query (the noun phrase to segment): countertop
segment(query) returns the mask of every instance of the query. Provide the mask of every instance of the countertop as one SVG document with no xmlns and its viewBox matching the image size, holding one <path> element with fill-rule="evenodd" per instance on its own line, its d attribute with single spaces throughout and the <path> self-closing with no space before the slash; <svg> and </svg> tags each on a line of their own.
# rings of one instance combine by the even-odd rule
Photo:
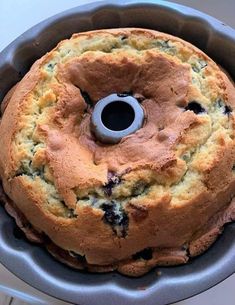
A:
<svg viewBox="0 0 235 305">
<path fill-rule="evenodd" d="M 89 0 L 32 0 L 0 0 L 0 52 L 5 47 L 13 40 L 29 28 L 41 21 L 55 14 L 83 3 L 92 2 Z M 62 305 L 69 304 L 48 296 L 29 286 L 9 272 L 0 264 L 0 291 L 26 301 L 30 304 L 45 304 Z M 235 294 L 234 290 L 235 284 L 235 274 L 215 287 L 197 296 L 181 302 L 175 303 L 174 305 L 235 305 Z M 231 26 L 235 28 L 235 20 L 234 16 L 235 8 L 235 0 L 176 0 L 174 2 L 190 6 L 205 12 L 221 20 Z M 1 295 L 0 293 L 0 305 L 1 303 Z"/>
</svg>

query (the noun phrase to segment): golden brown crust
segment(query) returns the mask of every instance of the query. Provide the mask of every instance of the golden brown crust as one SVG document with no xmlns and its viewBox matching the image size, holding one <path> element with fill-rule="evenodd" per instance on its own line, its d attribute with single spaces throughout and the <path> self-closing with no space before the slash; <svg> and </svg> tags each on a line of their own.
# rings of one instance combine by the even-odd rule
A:
<svg viewBox="0 0 235 305">
<path fill-rule="evenodd" d="M 127 274 L 141 275 L 156 265 L 167 263 L 172 264 L 185 263 L 188 259 L 182 247 L 190 248 L 193 255 L 205 250 L 216 237 L 223 224 L 211 231 L 203 232 L 203 240 L 199 233 L 208 221 L 221 210 L 226 209 L 234 194 L 235 175 L 234 170 L 235 151 L 234 146 L 234 124 L 235 90 L 233 85 L 217 65 L 202 52 L 185 41 L 169 35 L 153 31 L 140 29 L 115 29 L 89 32 L 73 35 L 72 39 L 64 41 L 34 64 L 30 71 L 17 86 L 5 111 L 0 127 L 0 142 L 2 149 L 0 157 L 0 173 L 5 191 L 35 229 L 46 234 L 57 245 L 66 251 L 72 251 L 86 257 L 86 265 L 115 269 Z M 91 108 L 87 109 L 84 92 L 94 105 L 102 97 L 114 92 L 129 92 L 142 98 L 142 104 L 147 117 L 145 125 L 134 134 L 123 139 L 118 145 L 106 146 L 96 141 L 90 130 Z M 133 261 L 132 256 L 146 248 L 152 248 L 153 259 Z M 109 174 L 116 176 L 118 183 L 110 185 Z M 112 185 L 111 194 L 105 190 Z M 197 109 L 190 108 L 190 103 L 194 105 Z"/>
<path fill-rule="evenodd" d="M 80 256 L 75 253 L 70 253 L 57 246 L 46 237 L 39 233 L 32 227 L 29 224 L 27 220 L 24 216 L 11 200 L 7 197 L 0 185 L 0 202 L 4 205 L 6 210 L 15 220 L 18 226 L 25 234 L 30 241 L 43 244 L 50 253 L 54 257 L 61 262 L 73 268 L 80 270 L 85 270 L 91 272 L 108 272 L 116 270 L 123 274 L 134 277 L 141 276 L 150 270 L 155 266 L 167 266 L 185 264 L 188 260 L 191 257 L 199 255 L 208 249 L 211 245 L 222 232 L 224 224 L 228 223 L 235 220 L 235 200 L 233 200 L 229 206 L 215 214 L 208 222 L 206 226 L 203 229 L 196 233 L 189 245 L 188 253 L 185 246 L 182 250 L 176 249 L 153 249 L 151 258 L 145 259 L 139 255 L 139 258 L 134 258 L 122 261 L 118 264 L 102 265 L 94 265 L 88 264 L 85 258 Z"/>
</svg>

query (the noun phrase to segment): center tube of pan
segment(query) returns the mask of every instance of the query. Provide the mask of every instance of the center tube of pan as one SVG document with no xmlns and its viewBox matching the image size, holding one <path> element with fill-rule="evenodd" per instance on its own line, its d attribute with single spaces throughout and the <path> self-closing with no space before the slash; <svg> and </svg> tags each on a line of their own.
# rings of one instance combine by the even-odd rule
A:
<svg viewBox="0 0 235 305">
<path fill-rule="evenodd" d="M 144 111 L 140 104 L 134 97 L 115 94 L 111 94 L 97 102 L 94 108 L 91 119 L 91 127 L 93 132 L 98 140 L 103 143 L 111 144 L 115 144 L 119 142 L 122 138 L 133 133 L 142 127 L 144 120 Z"/>
</svg>

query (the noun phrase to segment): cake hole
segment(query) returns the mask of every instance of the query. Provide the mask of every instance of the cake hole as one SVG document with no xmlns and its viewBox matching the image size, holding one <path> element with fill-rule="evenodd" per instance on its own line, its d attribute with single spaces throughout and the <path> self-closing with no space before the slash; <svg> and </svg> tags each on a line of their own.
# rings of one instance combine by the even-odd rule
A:
<svg viewBox="0 0 235 305">
<path fill-rule="evenodd" d="M 151 248 L 147 248 L 143 250 L 139 252 L 138 252 L 131 257 L 135 260 L 141 259 L 148 260 L 152 259 L 152 250 Z"/>
<path fill-rule="evenodd" d="M 86 260 L 85 256 L 83 256 L 73 251 L 68 251 L 69 255 L 74 258 L 75 258 L 79 261 L 85 263 L 86 261 Z"/>
<path fill-rule="evenodd" d="M 129 36 L 123 35 L 121 38 L 122 41 L 126 40 L 128 37 Z"/>
<path fill-rule="evenodd" d="M 206 111 L 205 110 L 198 102 L 194 101 L 190 102 L 185 108 L 186 112 L 187 110 L 192 111 L 196 114 L 202 113 Z"/>
<path fill-rule="evenodd" d="M 83 91 L 80 89 L 81 94 L 84 100 L 88 106 L 93 107 L 93 103 L 92 100 L 87 92 Z"/>
<path fill-rule="evenodd" d="M 109 129 L 113 131 L 119 131 L 127 129 L 133 123 L 135 116 L 134 110 L 133 109 L 128 103 L 121 101 L 115 101 L 111 103 L 110 103 L 105 107 L 104 108 L 101 115 L 101 119 L 104 126 Z"/>
</svg>

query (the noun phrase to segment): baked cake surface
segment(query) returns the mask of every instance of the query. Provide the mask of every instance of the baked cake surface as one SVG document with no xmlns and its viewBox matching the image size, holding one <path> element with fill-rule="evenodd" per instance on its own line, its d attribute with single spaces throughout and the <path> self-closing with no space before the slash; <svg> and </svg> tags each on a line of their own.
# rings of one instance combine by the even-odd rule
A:
<svg viewBox="0 0 235 305">
<path fill-rule="evenodd" d="M 221 232 L 224 224 L 235 219 L 235 208 L 233 198 L 235 191 L 235 170 L 234 121 L 235 91 L 233 83 L 219 67 L 204 53 L 190 44 L 176 37 L 150 30 L 132 28 L 93 31 L 73 35 L 71 39 L 62 41 L 58 46 L 35 63 L 27 74 L 7 95 L 2 104 L 3 114 L 0 127 L 0 174 L 5 194 L 2 195 L 7 210 L 13 215 L 29 237 L 48 236 L 37 240 L 45 243 L 49 251 L 60 260 L 74 267 L 98 272 L 115 270 L 133 276 L 142 275 L 156 265 L 173 265 L 186 263 L 188 259 L 205 251 Z M 97 141 L 90 128 L 91 114 L 95 103 L 112 93 L 133 95 L 141 104 L 145 112 L 145 122 L 142 128 L 113 145 L 103 144 Z"/>
</svg>

